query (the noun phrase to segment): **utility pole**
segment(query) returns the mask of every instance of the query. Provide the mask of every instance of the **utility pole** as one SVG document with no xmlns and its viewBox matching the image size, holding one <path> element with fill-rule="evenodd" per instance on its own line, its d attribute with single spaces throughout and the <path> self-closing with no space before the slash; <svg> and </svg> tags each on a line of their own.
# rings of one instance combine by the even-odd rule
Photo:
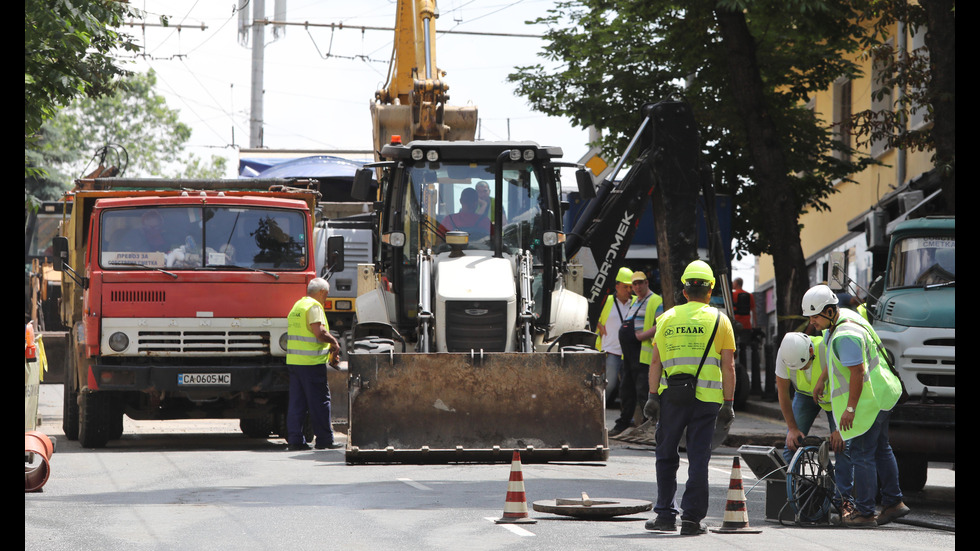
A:
<svg viewBox="0 0 980 551">
<path fill-rule="evenodd" d="M 263 144 L 262 136 L 263 114 L 264 62 L 265 0 L 251 0 L 253 7 L 252 36 L 252 62 L 249 148 L 261 148 Z"/>
</svg>

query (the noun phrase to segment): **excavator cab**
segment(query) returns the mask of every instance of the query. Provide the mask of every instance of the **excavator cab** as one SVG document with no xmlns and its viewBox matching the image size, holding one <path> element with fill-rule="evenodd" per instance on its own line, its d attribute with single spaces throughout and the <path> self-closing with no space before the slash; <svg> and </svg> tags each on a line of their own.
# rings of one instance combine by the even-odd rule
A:
<svg viewBox="0 0 980 551">
<path fill-rule="evenodd" d="M 519 447 L 526 461 L 571 460 L 603 460 L 609 455 L 604 422 L 604 362 L 601 353 L 571 337 L 588 330 L 587 300 L 565 288 L 563 239 L 557 158 L 562 150 L 526 142 L 472 142 L 418 141 L 382 147 L 380 196 L 377 202 L 379 248 L 373 265 L 359 269 L 374 272 L 359 291 L 353 351 L 349 356 L 350 388 L 350 423 L 347 462 L 452 461 L 508 461 L 510 451 Z"/>
</svg>

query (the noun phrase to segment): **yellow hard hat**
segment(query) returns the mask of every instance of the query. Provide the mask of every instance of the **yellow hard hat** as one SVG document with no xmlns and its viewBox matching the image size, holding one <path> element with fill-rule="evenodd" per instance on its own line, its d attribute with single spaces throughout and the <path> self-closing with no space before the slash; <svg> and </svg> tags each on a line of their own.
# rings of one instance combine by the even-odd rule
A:
<svg viewBox="0 0 980 551">
<path fill-rule="evenodd" d="M 714 286 L 715 280 L 712 269 L 706 262 L 699 260 L 695 260 L 688 265 L 681 278 L 681 282 L 687 285 L 690 280 L 695 280 L 707 282 L 712 287 Z"/>
<path fill-rule="evenodd" d="M 631 284 L 632 280 L 633 272 L 627 267 L 622 267 L 618 272 L 616 279 L 616 282 L 619 283 Z"/>
</svg>

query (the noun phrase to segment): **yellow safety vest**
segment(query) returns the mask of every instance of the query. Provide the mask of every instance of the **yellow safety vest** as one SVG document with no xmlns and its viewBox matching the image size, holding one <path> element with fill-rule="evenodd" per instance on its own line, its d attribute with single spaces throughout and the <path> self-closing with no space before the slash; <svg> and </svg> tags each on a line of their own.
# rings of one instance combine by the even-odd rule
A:
<svg viewBox="0 0 980 551">
<path fill-rule="evenodd" d="M 838 323 L 824 335 L 824 344 L 829 360 L 829 374 L 832 409 L 835 420 L 840 427 L 840 417 L 847 407 L 851 372 L 847 366 L 843 366 L 834 351 L 833 342 L 840 338 L 854 338 L 861 342 L 863 361 L 865 369 L 862 392 L 855 409 L 855 415 L 852 427 L 846 431 L 841 431 L 842 439 L 848 440 L 863 434 L 871 427 L 880 411 L 892 410 L 901 395 L 901 384 L 897 377 L 890 371 L 879 353 L 876 343 L 877 338 L 872 329 L 860 315 L 848 309 L 841 308 Z"/>
<path fill-rule="evenodd" d="M 814 345 L 814 358 L 809 369 L 796 369 L 796 376 L 794 383 L 798 392 L 808 396 L 812 396 L 815 382 L 819 377 L 820 373 L 827 370 L 827 356 L 822 336 L 809 336 Z M 825 385 L 824 394 L 820 397 L 819 404 L 822 409 L 826 411 L 831 411 L 831 403 L 829 399 L 829 385 Z"/>
<path fill-rule="evenodd" d="M 656 321 L 656 311 L 663 302 L 662 297 L 651 291 L 645 305 L 643 327 L 643 331 L 647 331 L 653 326 Z M 641 342 L 640 363 L 647 365 L 652 361 L 653 345 L 653 339 L 647 339 Z"/>
<path fill-rule="evenodd" d="M 288 337 L 286 363 L 294 365 L 325 365 L 328 357 L 330 344 L 319 341 L 318 337 L 309 328 L 307 322 L 307 314 L 310 309 L 321 305 L 316 300 L 306 295 L 295 303 L 288 315 Z M 324 320 L 325 329 L 329 330 L 326 319 Z"/>
<path fill-rule="evenodd" d="M 720 404 L 724 402 L 722 383 L 721 356 L 713 342 L 709 342 L 718 310 L 703 303 L 693 301 L 685 304 L 676 306 L 659 317 L 655 340 L 663 367 L 658 393 L 662 393 L 666 386 L 666 377 L 687 372 L 693 376 L 697 371 L 706 347 L 710 345 L 710 349 L 699 374 L 695 397 L 702 402 L 714 402 Z M 714 339 L 718 339 L 723 329 L 723 320 L 719 319 L 719 330 Z"/>
</svg>

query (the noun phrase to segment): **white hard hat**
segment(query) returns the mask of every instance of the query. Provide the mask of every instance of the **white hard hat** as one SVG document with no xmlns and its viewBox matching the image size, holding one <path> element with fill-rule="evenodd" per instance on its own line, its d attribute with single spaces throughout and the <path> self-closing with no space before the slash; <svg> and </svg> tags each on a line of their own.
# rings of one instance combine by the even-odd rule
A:
<svg viewBox="0 0 980 551">
<path fill-rule="evenodd" d="M 778 356 L 786 367 L 791 370 L 803 369 L 812 357 L 812 343 L 810 339 L 806 334 L 799 332 L 791 332 L 784 335 L 778 351 Z"/>
<path fill-rule="evenodd" d="M 829 286 L 821 284 L 811 287 L 804 295 L 802 302 L 803 315 L 808 317 L 816 315 L 820 313 L 828 306 L 838 304 L 838 299 Z"/>
</svg>

